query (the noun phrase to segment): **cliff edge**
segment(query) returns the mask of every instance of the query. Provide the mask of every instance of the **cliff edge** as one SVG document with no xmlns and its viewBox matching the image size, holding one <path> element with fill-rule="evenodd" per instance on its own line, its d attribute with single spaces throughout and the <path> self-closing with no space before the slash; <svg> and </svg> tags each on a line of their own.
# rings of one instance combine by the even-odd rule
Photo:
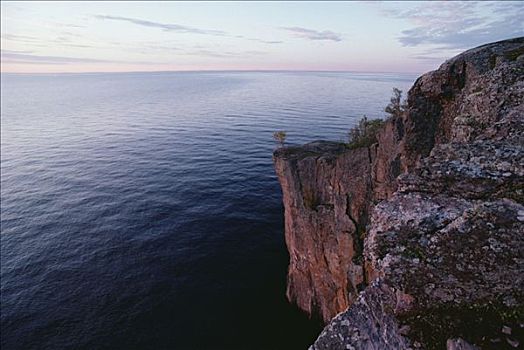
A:
<svg viewBox="0 0 524 350">
<path fill-rule="evenodd" d="M 290 255 L 287 298 L 309 314 L 319 315 L 328 324 L 311 349 L 406 349 L 415 348 L 438 349 L 513 349 L 523 345 L 524 303 L 524 90 L 524 37 L 486 45 L 467 51 L 447 61 L 437 70 L 421 76 L 408 93 L 408 107 L 402 115 L 388 120 L 371 147 L 349 149 L 344 144 L 320 141 L 297 147 L 284 147 L 274 152 L 275 169 L 282 187 L 285 212 L 285 236 Z"/>
</svg>

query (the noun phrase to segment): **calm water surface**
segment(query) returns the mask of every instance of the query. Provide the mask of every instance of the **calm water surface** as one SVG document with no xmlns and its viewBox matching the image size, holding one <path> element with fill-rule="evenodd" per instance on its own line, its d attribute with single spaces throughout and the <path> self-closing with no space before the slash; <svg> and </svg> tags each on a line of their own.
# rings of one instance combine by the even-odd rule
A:
<svg viewBox="0 0 524 350">
<path fill-rule="evenodd" d="M 2 75 L 1 106 L 1 349 L 303 349 L 315 339 L 320 328 L 285 301 L 285 278 L 288 258 L 283 237 L 283 213 L 280 188 L 272 167 L 271 155 L 275 146 L 271 132 L 286 129 L 290 143 L 301 143 L 319 139 L 343 140 L 348 129 L 363 115 L 380 118 L 394 86 L 407 90 L 416 77 L 389 74 L 319 73 L 250 73 L 212 72 L 63 75 Z"/>
</svg>

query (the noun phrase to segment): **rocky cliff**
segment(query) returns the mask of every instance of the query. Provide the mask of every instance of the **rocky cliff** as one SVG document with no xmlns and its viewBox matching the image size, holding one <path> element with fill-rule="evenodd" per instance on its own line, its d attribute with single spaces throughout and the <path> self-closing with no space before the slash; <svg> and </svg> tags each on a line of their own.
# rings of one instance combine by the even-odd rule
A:
<svg viewBox="0 0 524 350">
<path fill-rule="evenodd" d="M 287 297 L 307 313 L 319 315 L 329 323 L 311 349 L 393 349 L 426 348 L 431 349 L 514 348 L 522 345 L 524 314 L 524 169 L 524 37 L 486 45 L 468 51 L 446 62 L 438 69 L 419 78 L 409 92 L 407 110 L 400 116 L 388 120 L 371 147 L 351 149 L 339 143 L 315 142 L 304 146 L 281 148 L 274 153 L 275 168 L 283 189 L 286 240 L 290 254 Z"/>
<path fill-rule="evenodd" d="M 367 220 L 371 195 L 371 152 L 366 148 L 348 151 L 344 144 L 328 142 L 316 142 L 300 147 L 286 147 L 275 151 L 275 166 L 283 191 L 283 199 L 285 207 L 285 223 L 286 241 L 290 256 L 290 264 L 288 272 L 287 291 L 288 299 L 310 314 L 319 315 L 326 322 L 341 311 L 346 309 L 362 289 L 364 276 L 361 233 Z"/>
</svg>

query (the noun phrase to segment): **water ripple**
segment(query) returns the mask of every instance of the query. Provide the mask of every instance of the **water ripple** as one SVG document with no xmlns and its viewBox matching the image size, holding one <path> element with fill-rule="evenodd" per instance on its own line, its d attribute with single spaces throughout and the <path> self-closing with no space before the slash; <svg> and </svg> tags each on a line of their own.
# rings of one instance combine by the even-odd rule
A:
<svg viewBox="0 0 524 350">
<path fill-rule="evenodd" d="M 363 115 L 379 118 L 394 86 L 406 89 L 415 77 L 387 74 L 311 73 L 211 73 L 92 74 L 86 75 L 2 75 L 1 122 L 1 345 L 3 349 L 238 349 L 246 348 L 273 349 L 305 348 L 315 337 L 320 328 L 287 303 L 284 296 L 287 259 L 284 240 L 280 189 L 272 166 L 273 130 L 287 130 L 289 143 L 301 143 L 321 138 L 343 141 L 349 128 Z"/>
</svg>

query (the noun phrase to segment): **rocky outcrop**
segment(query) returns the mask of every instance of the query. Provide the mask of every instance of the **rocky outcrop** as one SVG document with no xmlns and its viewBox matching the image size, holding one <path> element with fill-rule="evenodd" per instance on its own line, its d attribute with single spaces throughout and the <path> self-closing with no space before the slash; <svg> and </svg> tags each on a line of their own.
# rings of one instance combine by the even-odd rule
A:
<svg viewBox="0 0 524 350">
<path fill-rule="evenodd" d="M 317 306 L 324 318 L 340 312 L 322 332 L 312 349 L 401 349 L 418 348 L 437 349 L 514 348 L 523 345 L 524 301 L 524 66 L 524 37 L 486 45 L 466 52 L 446 62 L 437 70 L 418 78 L 408 95 L 408 108 L 403 115 L 389 120 L 377 137 L 378 143 L 369 148 L 349 150 L 339 145 L 335 153 L 318 148 L 310 154 L 307 146 L 275 151 L 275 164 L 283 189 L 286 220 L 286 239 L 291 257 L 287 296 L 307 312 L 317 312 L 314 307 L 305 307 L 304 301 Z M 319 209 L 308 209 L 298 202 L 305 193 L 307 198 L 318 198 Z M 357 287 L 347 283 L 360 274 L 364 265 L 364 272 Z M 352 244 L 341 243 L 344 232 Z M 304 277 L 299 284 L 293 282 L 298 275 Z M 298 156 L 293 160 L 287 156 L 288 151 Z M 347 209 L 354 201 L 356 212 Z M 346 196 L 352 200 L 346 204 L 341 200 Z M 330 166 L 323 165 L 326 153 Z M 358 289 L 367 286 L 356 298 Z M 361 186 L 355 191 L 354 180 Z"/>
<path fill-rule="evenodd" d="M 412 171 L 421 158 L 427 157 L 436 145 L 451 143 L 468 143 L 474 140 L 502 141 L 506 144 L 522 145 L 522 138 L 511 134 L 521 129 L 524 107 L 522 103 L 523 85 L 523 50 L 522 37 L 479 47 L 465 52 L 446 62 L 436 71 L 425 74 L 417 80 L 408 95 L 408 111 L 401 117 L 390 120 L 378 137 L 376 162 L 373 167 L 375 184 L 375 199 L 380 200 L 388 198 L 396 189 L 396 179 L 398 175 Z"/>
<path fill-rule="evenodd" d="M 287 298 L 309 314 L 317 314 L 326 322 L 341 311 L 346 309 L 356 297 L 363 286 L 362 241 L 360 237 L 369 207 L 371 191 L 370 163 L 370 151 L 366 148 L 351 151 L 343 144 L 331 142 L 314 142 L 301 147 L 289 147 L 278 149 L 275 153 L 275 166 L 283 191 L 283 200 L 285 208 L 285 223 L 286 241 L 290 256 L 290 263 L 287 282 Z"/>
<path fill-rule="evenodd" d="M 399 330 L 399 323 L 393 314 L 384 310 L 393 310 L 405 303 L 402 295 L 398 294 L 379 279 L 366 289 L 358 298 L 347 312 L 337 315 L 326 327 L 310 350 L 331 349 L 369 350 L 382 349 L 407 349 L 411 343 L 405 338 Z"/>
</svg>

